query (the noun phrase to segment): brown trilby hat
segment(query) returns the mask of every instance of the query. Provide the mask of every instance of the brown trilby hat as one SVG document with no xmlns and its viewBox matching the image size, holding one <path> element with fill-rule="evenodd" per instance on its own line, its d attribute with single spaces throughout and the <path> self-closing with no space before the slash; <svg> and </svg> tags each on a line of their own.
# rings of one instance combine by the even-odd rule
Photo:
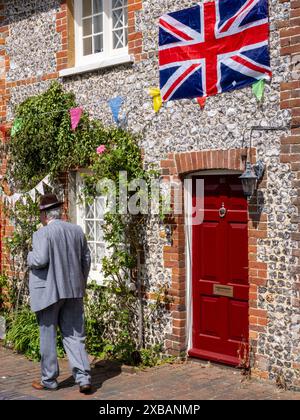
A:
<svg viewBox="0 0 300 420">
<path fill-rule="evenodd" d="M 55 194 L 47 194 L 40 197 L 40 203 L 39 207 L 40 211 L 47 210 L 49 209 L 58 207 L 62 205 L 63 203 L 64 202 L 60 202 Z"/>
</svg>

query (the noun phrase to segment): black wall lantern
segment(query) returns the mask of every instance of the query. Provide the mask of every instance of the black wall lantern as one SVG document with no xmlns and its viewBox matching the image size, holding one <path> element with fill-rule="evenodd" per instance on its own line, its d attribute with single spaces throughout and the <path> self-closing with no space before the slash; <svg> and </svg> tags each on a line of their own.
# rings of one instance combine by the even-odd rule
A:
<svg viewBox="0 0 300 420">
<path fill-rule="evenodd" d="M 250 139 L 249 160 L 247 152 L 246 159 L 246 165 L 244 173 L 240 177 L 242 184 L 244 193 L 248 200 L 253 196 L 258 186 L 258 182 L 263 176 L 265 168 L 265 165 L 260 159 L 256 164 L 252 165 L 251 162 L 252 140 L 252 135 L 253 131 L 261 127 L 251 127 L 250 132 Z M 245 139 L 245 133 L 244 131 L 243 144 Z"/>
<path fill-rule="evenodd" d="M 264 163 L 262 161 L 258 161 L 255 165 L 251 165 L 251 161 L 247 161 L 246 163 L 246 167 L 245 171 L 240 177 L 242 183 L 243 189 L 245 196 L 249 199 L 253 196 L 257 188 L 258 181 L 261 179 L 264 173 L 265 167 Z"/>
</svg>

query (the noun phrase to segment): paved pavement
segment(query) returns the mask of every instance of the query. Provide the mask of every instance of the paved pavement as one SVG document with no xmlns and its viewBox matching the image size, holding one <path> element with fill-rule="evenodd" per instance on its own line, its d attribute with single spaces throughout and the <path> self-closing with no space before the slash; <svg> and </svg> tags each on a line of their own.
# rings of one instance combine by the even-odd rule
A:
<svg viewBox="0 0 300 420">
<path fill-rule="evenodd" d="M 105 400 L 235 400 L 300 400 L 300 393 L 280 390 L 274 385 L 267 381 L 249 380 L 243 380 L 240 371 L 233 369 L 204 362 L 192 361 L 180 364 L 167 365 L 135 372 L 128 368 L 123 368 L 118 364 L 111 362 L 99 362 L 93 364 L 92 374 L 94 387 L 92 395 L 86 396 L 80 394 L 70 374 L 66 360 L 60 361 L 61 373 L 59 380 L 60 385 L 58 391 L 37 391 L 30 387 L 33 380 L 39 379 L 40 371 L 39 363 L 30 362 L 24 357 L 0 346 L 0 400 L 42 399 L 47 400 L 76 400 L 80 399 Z"/>
</svg>

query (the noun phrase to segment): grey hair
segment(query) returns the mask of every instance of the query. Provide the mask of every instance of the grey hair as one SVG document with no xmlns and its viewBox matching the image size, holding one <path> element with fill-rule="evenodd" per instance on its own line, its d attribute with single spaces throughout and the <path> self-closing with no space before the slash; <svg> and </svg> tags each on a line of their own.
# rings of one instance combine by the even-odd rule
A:
<svg viewBox="0 0 300 420">
<path fill-rule="evenodd" d="M 55 208 L 47 210 L 46 211 L 46 215 L 47 219 L 51 220 L 54 219 L 60 219 L 62 215 L 62 211 L 61 207 L 57 207 L 59 208 Z"/>
</svg>

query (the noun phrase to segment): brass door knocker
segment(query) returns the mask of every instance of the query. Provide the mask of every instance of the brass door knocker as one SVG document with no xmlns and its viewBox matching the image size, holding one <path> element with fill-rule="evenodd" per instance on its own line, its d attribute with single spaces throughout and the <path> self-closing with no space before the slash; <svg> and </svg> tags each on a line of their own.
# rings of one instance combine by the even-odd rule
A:
<svg viewBox="0 0 300 420">
<path fill-rule="evenodd" d="M 224 203 L 222 203 L 222 206 L 219 210 L 219 214 L 220 218 L 224 218 L 226 216 L 227 210 L 224 205 Z"/>
</svg>

